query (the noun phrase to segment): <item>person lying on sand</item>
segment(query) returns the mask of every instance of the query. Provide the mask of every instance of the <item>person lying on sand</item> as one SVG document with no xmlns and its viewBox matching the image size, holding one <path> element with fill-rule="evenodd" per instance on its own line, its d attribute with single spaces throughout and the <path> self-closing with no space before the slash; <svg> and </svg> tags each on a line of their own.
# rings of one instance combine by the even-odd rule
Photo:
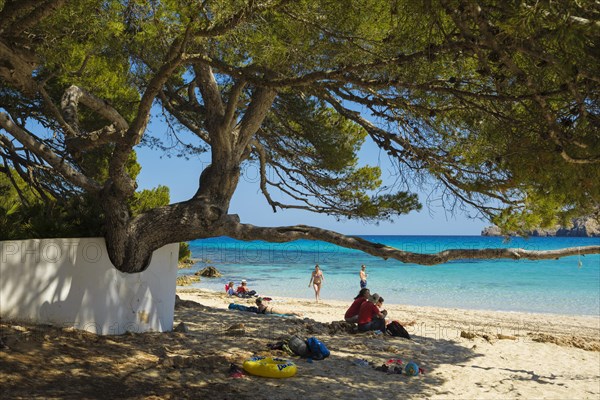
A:
<svg viewBox="0 0 600 400">
<path fill-rule="evenodd" d="M 266 305 L 262 298 L 260 297 L 255 300 L 256 305 L 258 309 L 257 313 L 262 314 L 277 314 L 286 315 L 301 316 L 303 315 L 295 312 L 287 311 L 276 308 L 275 307 Z"/>
</svg>

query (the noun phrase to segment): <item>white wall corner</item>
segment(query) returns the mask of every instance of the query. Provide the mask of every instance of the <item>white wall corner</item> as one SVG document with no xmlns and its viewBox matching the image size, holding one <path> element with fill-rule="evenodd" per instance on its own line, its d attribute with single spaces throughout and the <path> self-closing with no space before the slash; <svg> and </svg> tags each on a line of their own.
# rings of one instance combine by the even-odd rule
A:
<svg viewBox="0 0 600 400">
<path fill-rule="evenodd" d="M 70 239 L 35 239 L 0 242 L 0 317 L 6 320 L 25 321 L 51 324 L 63 327 L 72 327 L 103 335 L 122 334 L 126 332 L 165 332 L 173 329 L 174 308 L 179 244 L 169 244 L 155 251 L 149 266 L 143 273 L 126 274 L 117 270 L 109 260 L 104 238 L 74 238 Z"/>
</svg>

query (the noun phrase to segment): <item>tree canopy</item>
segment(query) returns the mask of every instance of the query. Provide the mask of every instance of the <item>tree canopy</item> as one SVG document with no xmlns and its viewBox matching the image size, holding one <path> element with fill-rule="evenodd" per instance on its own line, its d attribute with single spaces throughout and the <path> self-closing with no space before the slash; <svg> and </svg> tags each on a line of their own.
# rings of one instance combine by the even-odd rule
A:
<svg viewBox="0 0 600 400">
<path fill-rule="evenodd" d="M 431 264 L 464 257 L 553 258 L 570 254 L 600 252 L 600 246 L 551 252 L 514 250 L 450 251 L 434 255 L 413 254 L 311 226 L 258 227 L 243 223 L 228 209 L 244 163 L 257 162 L 262 176 L 258 187 L 274 211 L 295 208 L 347 218 L 380 221 L 421 208 L 414 189 L 419 182 L 435 182 L 450 208 L 467 204 L 506 231 L 519 232 L 600 211 L 600 137 L 599 128 L 600 10 L 595 2 L 514 2 L 446 0 L 410 1 L 390 0 L 207 0 L 199 3 L 182 0 L 101 0 L 64 1 L 0 0 L 0 168 L 14 184 L 18 175 L 42 199 L 94 198 L 102 211 L 102 230 L 112 262 L 123 272 L 143 271 L 152 251 L 167 243 L 218 236 L 247 240 L 288 241 L 302 238 L 326 241 L 407 262 Z M 167 205 L 149 202 L 137 213 L 130 206 L 136 199 L 136 173 L 131 167 L 137 145 L 164 146 L 173 139 L 183 152 L 210 152 L 211 163 L 200 175 L 197 192 L 187 201 Z M 356 154 L 368 136 L 393 159 L 401 177 L 396 187 L 382 187 L 380 168 L 361 165 Z M 159 107 L 169 129 L 152 137 L 147 129 L 153 107 Z M 182 131 L 194 139 L 183 142 Z"/>
</svg>

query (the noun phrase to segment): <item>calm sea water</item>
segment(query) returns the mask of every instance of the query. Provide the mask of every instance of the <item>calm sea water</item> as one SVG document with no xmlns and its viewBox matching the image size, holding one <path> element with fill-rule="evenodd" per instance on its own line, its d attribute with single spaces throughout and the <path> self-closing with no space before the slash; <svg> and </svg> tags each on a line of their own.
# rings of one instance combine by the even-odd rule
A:
<svg viewBox="0 0 600 400">
<path fill-rule="evenodd" d="M 321 293 L 322 299 L 351 300 L 359 291 L 359 272 L 361 263 L 367 266 L 369 288 L 383 296 L 387 303 L 454 308 L 589 315 L 600 315 L 600 255 L 573 256 L 555 260 L 534 261 L 522 260 L 459 260 L 436 266 L 405 264 L 395 260 L 383 260 L 358 251 L 342 248 L 325 242 L 299 241 L 287 243 L 243 242 L 227 238 L 215 238 L 189 242 L 193 257 L 202 260 L 190 269 L 180 270 L 178 274 L 188 274 L 212 264 L 224 274 L 223 278 L 205 278 L 194 287 L 222 290 L 226 281 L 233 280 L 238 286 L 240 279 L 247 279 L 250 288 L 265 296 L 281 296 L 314 299 L 314 291 L 308 285 L 314 265 L 318 263 L 323 271 L 325 280 Z M 515 238 L 506 244 L 500 237 L 464 236 L 361 236 L 368 240 L 386 244 L 407 251 L 431 253 L 453 248 L 519 247 L 531 250 L 543 250 L 600 244 L 600 238 Z"/>
</svg>

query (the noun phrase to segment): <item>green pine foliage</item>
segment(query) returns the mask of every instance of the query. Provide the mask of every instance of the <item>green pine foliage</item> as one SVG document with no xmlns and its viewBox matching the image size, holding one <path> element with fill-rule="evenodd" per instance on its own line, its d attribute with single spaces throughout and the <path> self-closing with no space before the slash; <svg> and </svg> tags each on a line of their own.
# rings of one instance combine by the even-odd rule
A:
<svg viewBox="0 0 600 400">
<path fill-rule="evenodd" d="M 241 82 L 245 85 L 235 107 L 236 122 L 245 116 L 256 88 L 270 88 L 278 93 L 245 158 L 234 162 L 262 161 L 261 188 L 273 208 L 299 208 L 346 218 L 381 221 L 422 208 L 414 192 L 421 182 L 436 182 L 440 191 L 431 195 L 452 204 L 468 204 L 506 231 L 519 232 L 596 212 L 600 206 L 599 77 L 600 73 L 598 11 L 595 2 L 517 2 L 438 0 L 422 2 L 406 0 L 301 0 L 289 2 L 203 1 L 170 0 L 154 1 L 81 0 L 59 7 L 26 34 L 10 40 L 36 55 L 36 77 L 56 104 L 69 85 L 77 85 L 112 105 L 127 121 L 133 122 L 139 101 L 177 42 L 187 40 L 182 56 L 188 57 L 169 75 L 159 99 L 175 136 L 183 129 L 196 130 L 194 140 L 182 146 L 182 152 L 209 147 L 207 121 L 216 114 L 205 103 L 194 80 L 199 66 L 211 66 L 221 99 L 227 100 L 232 88 Z M 45 128 L 48 143 L 58 147 L 64 144 L 52 137 L 62 126 L 34 95 L 29 97 L 8 86 L 0 85 L 0 105 L 20 119 L 32 119 Z M 109 180 L 109 162 L 119 144 L 109 143 L 82 154 L 65 154 L 78 170 L 102 184 Z M 373 140 L 397 165 L 400 185 L 384 188 L 380 167 L 361 164 L 358 155 L 366 140 Z M 73 205 L 53 211 L 73 225 L 89 223 L 90 231 L 101 233 L 91 221 L 69 217 L 70 210 L 93 210 L 89 215 L 102 219 L 94 198 L 73 191 Z M 161 187 L 135 194 L 129 201 L 132 216 L 168 203 L 168 189 Z M 81 106 L 79 121 L 82 132 L 94 131 L 108 122 Z M 3 219 L 18 215 L 13 193 L 3 206 Z M 134 181 L 140 170 L 133 153 L 129 156 L 126 171 Z M 143 138 L 164 148 L 173 137 Z M 27 221 L 22 224 L 32 231 L 44 231 L 42 222 Z"/>
</svg>

